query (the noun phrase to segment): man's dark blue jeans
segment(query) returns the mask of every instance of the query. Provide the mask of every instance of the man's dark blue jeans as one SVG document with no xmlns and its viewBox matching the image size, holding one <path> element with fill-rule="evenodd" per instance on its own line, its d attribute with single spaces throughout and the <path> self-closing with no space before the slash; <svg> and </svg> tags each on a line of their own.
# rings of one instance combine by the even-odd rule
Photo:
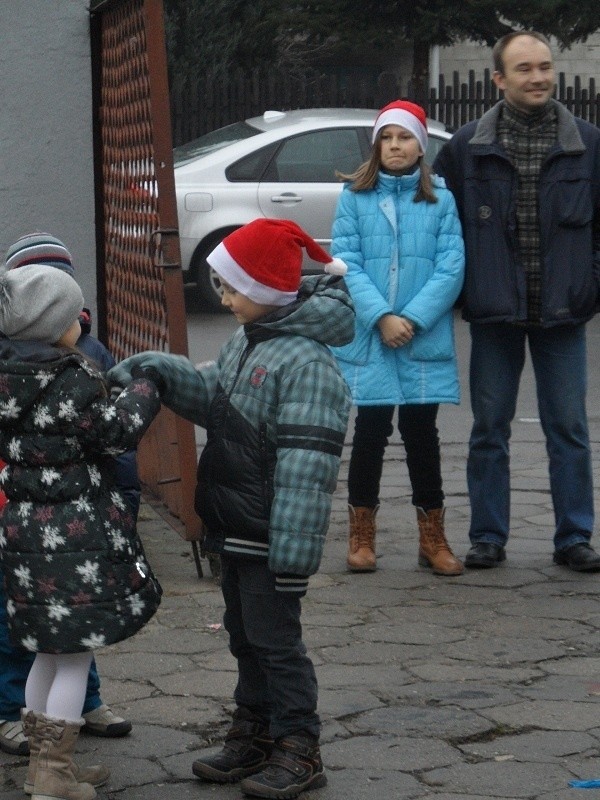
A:
<svg viewBox="0 0 600 800">
<path fill-rule="evenodd" d="M 586 408 L 587 371 L 585 325 L 565 325 L 548 328 L 517 326 L 505 323 L 471 323 L 470 390 L 474 421 L 470 439 L 467 473 L 471 510 L 470 538 L 472 542 L 490 542 L 504 547 L 509 535 L 510 511 L 510 472 L 509 441 L 516 408 L 519 384 L 528 344 L 535 376 L 540 422 L 545 435 L 549 464 L 550 485 L 555 517 L 554 550 L 559 551 L 590 540 L 594 523 L 592 468 Z"/>
</svg>

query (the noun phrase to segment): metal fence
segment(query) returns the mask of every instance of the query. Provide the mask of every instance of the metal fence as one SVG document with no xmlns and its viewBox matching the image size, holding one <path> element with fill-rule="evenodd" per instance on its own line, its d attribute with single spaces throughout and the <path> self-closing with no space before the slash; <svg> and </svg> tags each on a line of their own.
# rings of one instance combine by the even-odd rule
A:
<svg viewBox="0 0 600 800">
<path fill-rule="evenodd" d="M 178 240 L 171 136 L 168 121 L 168 88 L 162 0 L 101 0 L 93 5 L 91 18 L 96 182 L 99 334 L 117 360 L 142 350 L 157 350 L 187 354 L 187 332 Z M 177 527 L 183 538 L 194 541 L 200 536 L 200 521 L 193 510 L 196 464 L 196 446 L 193 426 L 163 407 L 139 445 L 138 464 L 141 481 L 182 524 Z"/>
<path fill-rule="evenodd" d="M 300 76 L 273 70 L 257 70 L 249 72 L 235 71 L 228 75 L 216 78 L 204 75 L 185 83 L 173 82 L 170 93 L 173 145 L 181 144 L 210 131 L 241 119 L 262 114 L 267 109 L 287 110 L 314 107 L 378 108 L 396 98 L 414 98 L 411 84 L 388 72 L 358 76 L 341 71 L 327 75 L 310 73 Z M 449 82 L 441 75 L 437 88 L 430 90 L 427 107 L 429 116 L 446 124 L 453 131 L 466 122 L 478 118 L 496 102 L 501 96 L 491 78 L 491 71 L 486 69 L 478 80 L 474 71 L 470 70 L 465 81 L 456 71 Z M 593 78 L 585 85 L 577 76 L 571 85 L 567 85 L 565 74 L 559 73 L 555 97 L 576 115 L 600 126 L 600 93 Z"/>
</svg>

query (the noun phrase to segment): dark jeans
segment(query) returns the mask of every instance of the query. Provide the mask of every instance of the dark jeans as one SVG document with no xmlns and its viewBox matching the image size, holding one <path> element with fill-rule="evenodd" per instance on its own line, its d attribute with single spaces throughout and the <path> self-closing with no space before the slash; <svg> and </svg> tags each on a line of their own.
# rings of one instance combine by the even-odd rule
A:
<svg viewBox="0 0 600 800">
<path fill-rule="evenodd" d="M 412 503 L 426 511 L 442 507 L 444 498 L 442 487 L 440 446 L 436 422 L 439 404 L 415 404 L 398 406 L 398 427 L 405 449 L 407 466 L 412 489 Z M 379 494 L 385 449 L 393 432 L 392 422 L 395 406 L 358 406 L 348 476 L 349 504 L 353 506 L 373 508 L 379 504 Z"/>
<path fill-rule="evenodd" d="M 320 733 L 320 721 L 317 711 L 317 681 L 313 665 L 302 641 L 301 616 L 301 600 L 297 593 L 275 591 L 275 577 L 264 561 L 248 561 L 222 555 L 222 590 L 226 606 L 224 624 L 230 638 L 230 649 L 238 664 L 238 682 L 233 696 L 237 706 L 246 708 L 270 723 L 270 734 L 275 739 L 303 730 L 318 737 Z"/>
<path fill-rule="evenodd" d="M 528 345 L 535 376 L 540 421 L 546 439 L 551 493 L 555 518 L 554 545 L 556 551 L 589 541 L 594 528 L 593 474 L 586 408 L 587 370 L 585 325 L 557 326 L 549 328 L 525 328 L 504 323 L 476 324 L 471 325 L 472 345 L 470 367 L 470 390 L 474 421 L 469 444 L 467 475 L 471 509 L 470 538 L 472 542 L 489 542 L 503 546 L 508 540 L 510 521 L 510 450 L 511 424 L 515 416 L 519 385 Z"/>
</svg>

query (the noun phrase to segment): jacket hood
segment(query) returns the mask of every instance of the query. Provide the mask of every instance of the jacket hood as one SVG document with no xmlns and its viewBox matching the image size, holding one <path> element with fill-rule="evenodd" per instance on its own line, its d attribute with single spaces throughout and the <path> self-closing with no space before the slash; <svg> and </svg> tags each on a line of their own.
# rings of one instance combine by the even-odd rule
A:
<svg viewBox="0 0 600 800">
<path fill-rule="evenodd" d="M 46 391 L 48 386 L 56 376 L 79 359 L 76 355 L 41 342 L 31 341 L 22 342 L 0 337 L 0 428 L 9 426 L 23 418 Z"/>
<path fill-rule="evenodd" d="M 257 321 L 243 326 L 248 339 L 285 335 L 300 335 L 329 346 L 339 346 L 349 343 L 354 337 L 354 329 L 355 315 L 354 306 L 343 279 L 339 276 L 318 275 L 306 277 L 302 280 L 297 299 L 293 303 L 286 305 Z"/>
<path fill-rule="evenodd" d="M 13 340 L 0 334 L 0 362 L 31 362 L 36 364 L 56 361 L 65 357 L 65 351 L 55 346 L 42 342 L 33 340 L 29 341 Z M 6 364 L 0 363 L 0 371 L 4 371 Z"/>
</svg>

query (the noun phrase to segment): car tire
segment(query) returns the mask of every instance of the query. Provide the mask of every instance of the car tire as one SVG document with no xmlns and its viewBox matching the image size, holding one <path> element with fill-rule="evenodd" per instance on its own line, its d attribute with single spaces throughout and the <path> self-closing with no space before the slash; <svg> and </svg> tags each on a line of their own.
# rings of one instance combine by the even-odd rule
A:
<svg viewBox="0 0 600 800">
<path fill-rule="evenodd" d="M 227 309 L 221 303 L 220 281 L 217 275 L 207 262 L 206 258 L 221 241 L 236 228 L 232 228 L 212 237 L 202 248 L 198 248 L 193 258 L 193 266 L 196 277 L 196 282 L 198 298 L 207 311 L 218 313 L 227 313 Z"/>
</svg>

